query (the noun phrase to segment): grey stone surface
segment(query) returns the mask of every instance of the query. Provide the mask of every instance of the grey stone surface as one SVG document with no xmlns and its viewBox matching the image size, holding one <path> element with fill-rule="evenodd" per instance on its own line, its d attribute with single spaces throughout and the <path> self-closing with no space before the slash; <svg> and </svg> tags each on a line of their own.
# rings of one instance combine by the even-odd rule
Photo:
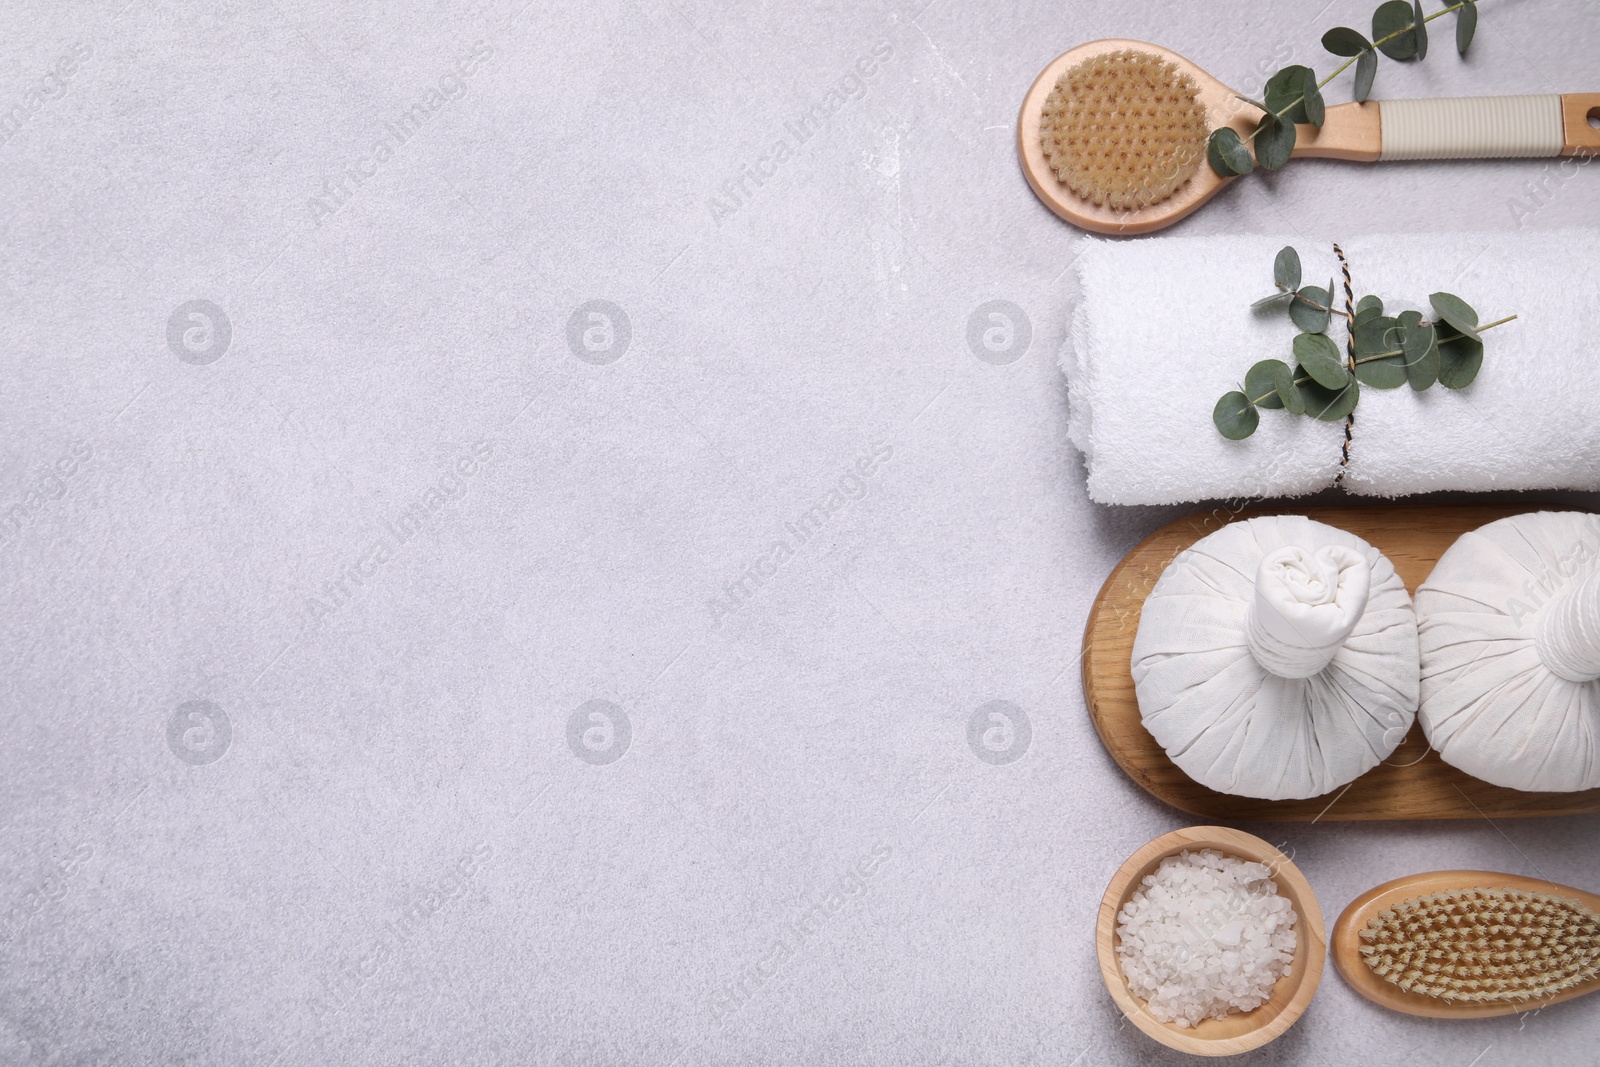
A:
<svg viewBox="0 0 1600 1067">
<path fill-rule="evenodd" d="M 1092 957 L 1094 907 L 1113 869 L 1146 839 L 1190 821 L 1140 793 L 1103 752 L 1084 714 L 1076 655 L 1088 604 L 1119 556 L 1180 509 L 1095 507 L 1065 433 L 1065 392 L 1052 363 L 1069 311 L 1061 280 L 1079 236 L 1036 203 L 1015 163 L 1014 111 L 1036 71 L 1063 49 L 1098 36 L 1156 39 L 1244 91 L 1287 61 L 1327 68 L 1320 31 L 1369 17 L 1364 4 L 813 4 L 401 2 L 382 4 L 17 0 L 0 38 L 0 205 L 0 932 L 0 1064 L 1065 1064 L 1178 1062 L 1120 1019 Z M 1178 232 L 1320 233 L 1596 225 L 1600 170 L 1511 162 L 1370 167 L 1308 162 L 1230 188 Z M 1249 827 L 1293 850 L 1331 919 L 1361 890 L 1409 871 L 1477 866 L 1600 885 L 1596 817 L 1526 822 Z M 1593 1064 L 1600 1017 L 1582 1001 L 1523 1018 L 1450 1025 L 1384 1013 L 1354 996 L 1330 970 L 1307 1017 L 1250 1064 Z M 1378 96 L 1596 90 L 1600 6 L 1485 0 L 1477 45 L 1463 62 L 1440 33 L 1424 65 L 1384 63 Z M 999 307 L 1020 327 L 987 345 L 974 313 Z"/>
</svg>

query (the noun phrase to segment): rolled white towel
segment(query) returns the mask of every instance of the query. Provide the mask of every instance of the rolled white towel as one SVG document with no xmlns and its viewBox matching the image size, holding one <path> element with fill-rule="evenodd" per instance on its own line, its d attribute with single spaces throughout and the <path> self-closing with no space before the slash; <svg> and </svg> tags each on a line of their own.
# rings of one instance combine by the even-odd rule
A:
<svg viewBox="0 0 1600 1067">
<path fill-rule="evenodd" d="M 1301 254 L 1305 284 L 1324 285 L 1331 275 L 1343 297 L 1332 239 L 1243 236 L 1127 240 L 1084 238 L 1075 264 L 1072 321 L 1059 358 L 1070 392 L 1069 436 L 1086 457 L 1089 496 L 1102 503 L 1155 504 L 1223 498 L 1301 495 L 1329 487 L 1339 478 L 1345 425 L 1264 410 L 1256 433 L 1242 442 L 1223 439 L 1211 421 L 1213 406 L 1259 359 L 1277 358 L 1291 364 L 1295 328 L 1281 309 L 1252 312 L 1249 303 L 1274 291 L 1271 266 L 1279 248 L 1293 244 Z M 1390 315 L 1412 308 L 1432 319 L 1429 294 L 1444 290 L 1461 296 L 1487 320 L 1515 314 L 1518 318 L 1485 334 L 1483 370 L 1466 390 L 1361 389 L 1343 487 L 1356 494 L 1390 496 L 1437 490 L 1600 488 L 1600 361 L 1592 351 L 1600 310 L 1600 229 L 1560 231 L 1363 236 L 1342 241 L 1356 296 L 1378 294 Z M 1328 332 L 1344 350 L 1344 327 L 1337 318 Z"/>
</svg>

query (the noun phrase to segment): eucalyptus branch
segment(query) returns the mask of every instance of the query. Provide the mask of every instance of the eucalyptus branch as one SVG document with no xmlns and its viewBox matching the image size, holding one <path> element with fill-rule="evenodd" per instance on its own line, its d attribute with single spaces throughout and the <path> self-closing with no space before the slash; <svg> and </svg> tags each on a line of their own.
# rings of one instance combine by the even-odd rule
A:
<svg viewBox="0 0 1600 1067">
<path fill-rule="evenodd" d="M 1316 84 L 1319 89 L 1327 85 L 1352 65 L 1356 63 L 1365 49 L 1354 54 L 1328 76 Z M 1386 35 L 1373 41 L 1371 47 L 1381 49 L 1384 44 L 1398 39 L 1404 34 L 1415 28 L 1415 22 L 1409 22 L 1405 27 L 1392 31 Z M 1466 7 L 1476 0 L 1459 0 L 1461 1 L 1423 18 L 1421 22 L 1425 24 L 1456 10 Z M 1464 54 L 1466 47 L 1463 43 L 1459 50 Z M 1359 35 L 1355 30 L 1347 30 L 1351 34 Z M 1327 35 L 1324 35 L 1324 43 L 1327 48 Z M 1349 53 L 1335 51 L 1335 54 L 1342 55 Z M 1338 32 L 1329 30 L 1330 34 Z M 1420 53 L 1417 58 L 1424 57 Z M 1468 37 L 1470 42 L 1470 31 Z"/>
<path fill-rule="evenodd" d="M 1332 278 L 1327 287 L 1301 286 L 1302 270 L 1298 252 L 1291 246 L 1280 250 L 1273 263 L 1276 292 L 1254 303 L 1256 307 L 1283 305 L 1299 331 L 1291 344 L 1296 366 L 1277 359 L 1261 360 L 1249 369 L 1240 388 L 1223 395 L 1213 409 L 1213 422 L 1223 436 L 1236 441 L 1251 436 L 1259 424 L 1259 411 L 1282 409 L 1327 421 L 1343 420 L 1355 410 L 1362 386 L 1390 390 L 1406 384 L 1419 393 L 1437 383 L 1451 389 L 1463 389 L 1474 381 L 1484 361 L 1481 333 L 1517 319 L 1515 314 L 1480 324 L 1475 310 L 1461 298 L 1446 292 L 1435 292 L 1429 298 L 1435 317 L 1426 321 L 1418 311 L 1403 311 L 1394 316 L 1385 315 L 1383 301 L 1375 295 L 1362 296 L 1353 313 L 1335 309 Z M 1335 313 L 1347 321 L 1350 354 L 1346 356 L 1327 332 Z"/>
<path fill-rule="evenodd" d="M 1320 90 L 1353 65 L 1356 69 L 1352 98 L 1359 103 L 1369 98 L 1380 54 L 1397 61 L 1425 58 L 1428 45 L 1427 23 L 1453 12 L 1457 14 L 1455 38 L 1458 52 L 1465 55 L 1477 25 L 1477 0 L 1459 0 L 1429 15 L 1424 15 L 1420 0 L 1387 0 L 1372 13 L 1371 40 L 1352 28 L 1339 26 L 1323 34 L 1322 45 L 1329 53 L 1349 58 L 1320 82 L 1311 68 L 1295 64 L 1278 71 L 1266 82 L 1262 101 L 1239 98 L 1264 112 L 1244 138 L 1229 125 L 1213 130 L 1207 142 L 1207 159 L 1215 172 L 1225 178 L 1250 173 L 1257 164 L 1269 170 L 1281 169 L 1291 158 L 1296 141 L 1296 123 L 1322 127 L 1327 109 Z"/>
</svg>

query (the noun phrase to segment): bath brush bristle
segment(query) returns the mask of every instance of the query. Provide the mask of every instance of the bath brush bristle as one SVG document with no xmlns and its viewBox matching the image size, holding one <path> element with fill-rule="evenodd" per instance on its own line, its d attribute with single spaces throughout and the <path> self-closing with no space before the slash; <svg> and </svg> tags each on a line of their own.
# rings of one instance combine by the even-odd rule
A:
<svg viewBox="0 0 1600 1067">
<path fill-rule="evenodd" d="M 1362 958 L 1375 974 L 1403 990 L 1452 1002 L 1490 1004 L 1542 1000 L 1600 976 L 1600 916 L 1575 900 L 1516 889 L 1472 888 L 1431 894 L 1384 910 L 1360 931 Z"/>
<path fill-rule="evenodd" d="M 1119 50 L 1090 58 L 1062 73 L 1043 106 L 1040 130 L 1045 158 L 1056 177 L 1076 195 L 1095 204 L 1118 210 L 1135 210 L 1168 200 L 1194 173 L 1204 158 L 1209 130 L 1195 81 L 1172 63 L 1160 57 L 1136 50 Z"/>
</svg>

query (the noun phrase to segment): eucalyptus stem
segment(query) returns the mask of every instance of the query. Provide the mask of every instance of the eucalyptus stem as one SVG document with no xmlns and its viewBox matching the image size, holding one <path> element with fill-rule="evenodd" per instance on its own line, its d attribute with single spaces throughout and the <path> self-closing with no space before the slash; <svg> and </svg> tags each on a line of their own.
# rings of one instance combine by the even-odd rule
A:
<svg viewBox="0 0 1600 1067">
<path fill-rule="evenodd" d="M 1329 306 L 1325 306 L 1303 295 L 1298 291 L 1294 295 L 1295 299 L 1321 311 L 1340 316 L 1351 322 L 1355 317 L 1349 312 Z"/>
<path fill-rule="evenodd" d="M 1360 59 L 1360 54 L 1349 58 L 1329 75 L 1316 84 L 1319 90 L 1327 85 L 1337 77 Z"/>
</svg>

